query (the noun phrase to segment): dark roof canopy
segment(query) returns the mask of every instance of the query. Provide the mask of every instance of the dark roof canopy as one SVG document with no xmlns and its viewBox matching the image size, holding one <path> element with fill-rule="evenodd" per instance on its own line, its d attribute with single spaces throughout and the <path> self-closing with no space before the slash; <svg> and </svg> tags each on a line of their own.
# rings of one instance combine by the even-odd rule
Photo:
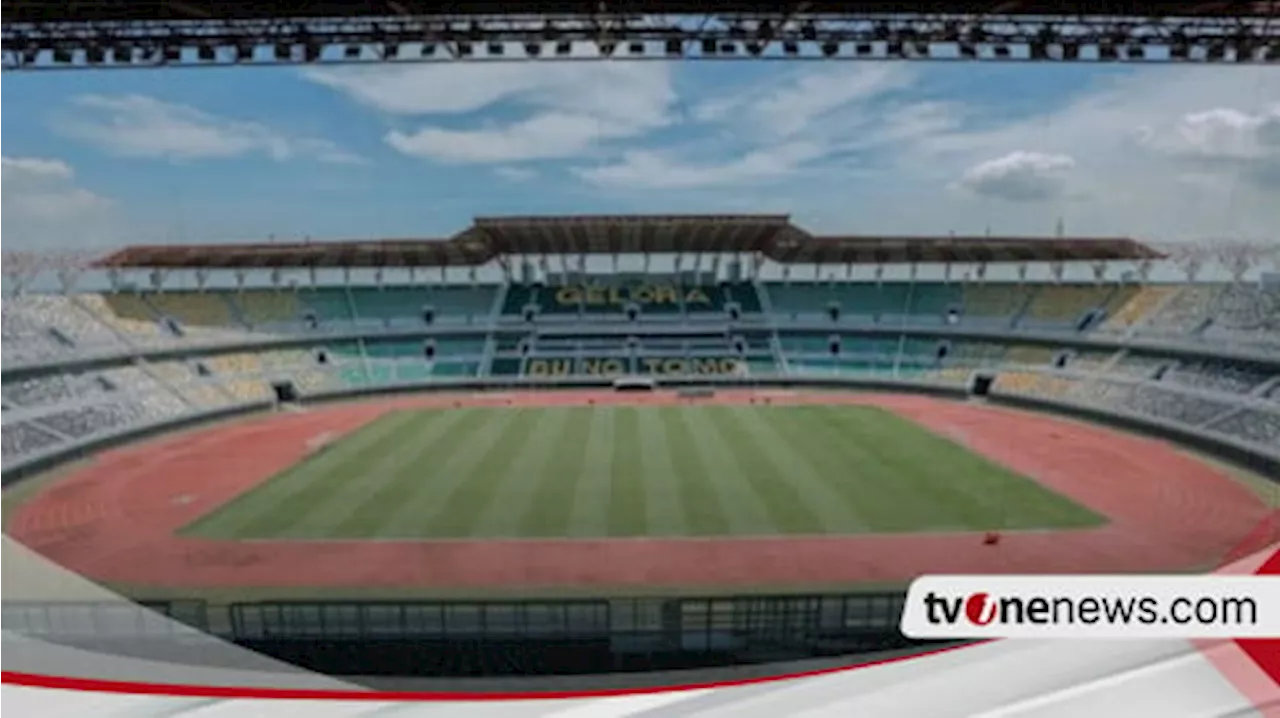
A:
<svg viewBox="0 0 1280 718">
<path fill-rule="evenodd" d="M 363 3 L 334 0 L 287 1 L 283 0 L 222 0 L 213 3 L 196 0 L 79 0 L 75 2 L 48 0 L 7 0 L 2 6 L 3 22 L 68 22 L 266 19 L 283 18 L 498 15 L 560 15 L 633 14 L 648 15 L 765 14 L 789 15 L 798 11 L 808 14 L 930 14 L 947 13 L 1063 16 L 1186 17 L 1244 17 L 1274 14 L 1263 0 L 1180 1 L 1114 1 L 1086 0 L 1067 4 L 1057 0 L 936 0 L 905 4 L 889 0 L 816 0 L 811 3 L 711 0 L 506 0 L 435 2 L 427 0 L 369 0 Z"/>
<path fill-rule="evenodd" d="M 343 268 L 473 266 L 504 255 L 585 254 L 760 253 L 779 263 L 896 263 L 1085 261 L 1155 259 L 1164 255 L 1132 239 L 1119 238 L 815 236 L 792 224 L 787 216 L 763 215 L 693 216 L 643 216 L 590 216 L 478 218 L 472 226 L 449 239 L 411 239 L 185 245 L 143 245 L 126 248 L 93 262 L 99 268 L 225 269 L 279 267 Z"/>
</svg>

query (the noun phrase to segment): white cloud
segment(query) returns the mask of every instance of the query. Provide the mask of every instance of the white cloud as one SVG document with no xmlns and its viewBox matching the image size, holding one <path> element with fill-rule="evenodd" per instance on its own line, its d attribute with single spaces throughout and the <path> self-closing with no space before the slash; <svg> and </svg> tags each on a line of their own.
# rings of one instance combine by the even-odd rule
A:
<svg viewBox="0 0 1280 718">
<path fill-rule="evenodd" d="M 756 130 L 772 136 L 791 137 L 807 130 L 848 132 L 853 124 L 862 124 L 868 119 L 848 110 L 869 101 L 911 86 L 916 74 L 904 65 L 883 63 L 853 67 L 840 65 L 800 74 L 788 74 L 786 81 L 771 88 L 754 87 L 735 97 L 714 99 L 694 110 L 694 115 L 703 119 L 732 120 L 751 122 Z M 815 127 L 818 123 L 837 122 L 839 127 Z"/>
<path fill-rule="evenodd" d="M 325 139 L 292 136 L 259 123 L 221 117 L 187 106 L 169 103 L 144 95 L 133 94 L 116 96 L 81 95 L 71 101 L 77 111 L 75 116 L 62 118 L 57 126 L 63 133 L 117 155 L 125 157 L 178 160 L 217 159 L 263 154 L 277 161 L 303 159 L 342 164 L 359 163 L 361 159 Z"/>
<path fill-rule="evenodd" d="M 1280 203 L 1275 200 L 1277 184 L 1264 181 L 1280 177 L 1266 150 L 1277 129 L 1268 109 L 1280 102 L 1280 76 L 1266 69 L 1241 66 L 1095 70 L 1102 78 L 1061 105 L 1041 112 L 1021 112 L 1000 117 L 990 99 L 969 106 L 990 115 L 978 129 L 958 128 L 923 134 L 900 146 L 886 174 L 917 193 L 930 183 L 949 184 L 975 166 L 1031 147 L 1046 155 L 1068 156 L 1073 160 L 1067 193 L 1046 193 L 1037 201 L 992 204 L 985 196 L 969 192 L 940 197 L 933 204 L 937 218 L 920 215 L 924 222 L 964 231 L 990 226 L 996 232 L 1044 231 L 1061 212 L 1074 233 L 1125 234 L 1158 239 L 1191 239 L 1223 235 L 1280 240 L 1274 228 L 1280 225 Z M 901 222 L 885 192 L 877 192 L 878 212 L 887 222 Z M 1065 207 L 1063 199 L 1081 199 L 1077 189 L 1088 198 Z M 1062 72 L 1091 72 L 1083 68 L 1062 68 Z M 1025 72 L 1046 72 L 1031 66 Z"/>
<path fill-rule="evenodd" d="M 30 157 L 2 157 L 0 161 L 0 179 L 3 183 L 0 203 L 3 207 L 6 247 L 35 248 L 52 244 L 73 244 L 81 246 L 103 239 L 104 222 L 109 220 L 113 204 L 109 199 L 77 185 L 73 169 L 61 160 Z"/>
<path fill-rule="evenodd" d="M 608 141 L 639 137 L 669 124 L 677 95 L 670 81 L 670 66 L 645 63 L 574 63 L 446 64 L 384 69 L 352 68 L 309 70 L 305 76 L 380 112 L 407 117 L 468 114 L 488 109 L 511 111 L 516 107 L 525 115 L 517 119 L 491 123 L 479 129 L 457 129 L 434 124 L 390 131 L 385 138 L 390 147 L 408 155 L 450 163 L 497 163 L 581 156 Z"/>
<path fill-rule="evenodd" d="M 1029 151 L 1014 151 L 1002 157 L 982 162 L 967 169 L 960 178 L 958 185 L 980 196 L 1020 202 L 1049 200 L 1060 196 L 1066 191 L 1068 174 L 1075 166 L 1075 162 L 1070 156 Z"/>
<path fill-rule="evenodd" d="M 1199 166 L 1201 172 L 1215 168 L 1239 172 L 1242 179 L 1266 185 L 1280 179 L 1280 103 L 1259 112 L 1251 113 L 1234 108 L 1222 107 L 1186 114 L 1168 127 L 1142 127 L 1139 136 L 1140 144 L 1177 160 Z"/>
<path fill-rule="evenodd" d="M 387 135 L 387 144 L 403 153 L 450 163 L 494 163 L 549 159 L 578 155 L 604 140 L 627 137 L 636 129 L 624 124 L 610 123 L 589 115 L 547 112 L 510 125 L 471 130 L 454 130 L 435 127 L 425 127 L 413 133 L 394 131 Z"/>
<path fill-rule="evenodd" d="M 882 115 L 867 110 L 874 103 L 881 105 L 896 92 L 909 87 L 915 72 L 903 65 L 882 64 L 853 66 L 841 64 L 805 71 L 789 70 L 771 80 L 727 89 L 712 89 L 709 97 L 692 105 L 687 117 L 697 124 L 685 127 L 703 135 L 663 147 L 627 147 L 616 160 L 591 167 L 574 167 L 574 173 L 593 185 L 637 189 L 663 189 L 737 187 L 827 170 L 846 161 L 841 154 L 894 140 L 937 125 L 943 107 L 942 103 L 923 103 L 881 108 L 882 112 L 902 118 L 892 131 L 870 132 Z"/>
<path fill-rule="evenodd" d="M 29 182 L 47 183 L 51 181 L 66 181 L 74 178 L 74 172 L 70 166 L 61 160 L 38 158 L 3 157 L 0 161 L 4 179 L 15 182 L 20 187 Z"/>
<path fill-rule="evenodd" d="M 386 115 L 394 128 L 384 139 L 398 151 L 441 163 L 488 163 L 503 177 L 514 163 L 571 158 L 572 174 L 593 188 L 640 190 L 635 208 L 661 211 L 663 202 L 693 207 L 701 199 L 721 204 L 729 198 L 743 206 L 788 206 L 803 225 L 835 231 L 900 232 L 1049 232 L 1060 215 L 1073 233 L 1168 238 L 1232 235 L 1276 238 L 1280 217 L 1280 75 L 1261 67 L 981 66 L 882 64 L 702 65 L 679 63 L 462 63 L 449 65 L 308 71 L 306 76 Z"/>
<path fill-rule="evenodd" d="M 503 179 L 514 182 L 524 182 L 529 181 L 537 177 L 538 173 L 534 170 L 525 167 L 511 166 L 504 166 L 494 169 L 496 175 Z"/>
<path fill-rule="evenodd" d="M 1270 155 L 1280 149 L 1280 105 L 1255 115 L 1233 108 L 1218 108 L 1187 114 L 1174 125 L 1169 137 L 1153 136 L 1148 142 L 1159 147 L 1163 139 L 1164 149 L 1174 152 L 1214 158 L 1253 159 Z"/>
<path fill-rule="evenodd" d="M 573 171 L 583 179 L 596 185 L 645 189 L 678 189 L 741 185 L 779 179 L 794 174 L 806 162 L 821 154 L 821 147 L 811 143 L 796 142 L 750 152 L 736 159 L 697 163 L 679 159 L 669 154 L 638 150 L 627 152 L 619 162 L 592 168 L 577 168 Z"/>
</svg>

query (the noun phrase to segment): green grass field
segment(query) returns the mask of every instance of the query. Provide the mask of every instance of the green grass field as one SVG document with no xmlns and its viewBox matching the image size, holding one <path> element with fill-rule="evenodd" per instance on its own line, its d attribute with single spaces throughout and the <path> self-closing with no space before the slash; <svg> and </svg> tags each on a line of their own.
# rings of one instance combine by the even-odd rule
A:
<svg viewBox="0 0 1280 718">
<path fill-rule="evenodd" d="M 1102 524 L 1101 517 L 1039 485 L 883 409 L 854 406 L 595 407 L 479 408 L 393 412 L 341 439 L 184 529 L 186 535 L 223 539 L 282 539 L 397 538 L 414 539 L 794 535 L 1081 527 Z"/>
</svg>

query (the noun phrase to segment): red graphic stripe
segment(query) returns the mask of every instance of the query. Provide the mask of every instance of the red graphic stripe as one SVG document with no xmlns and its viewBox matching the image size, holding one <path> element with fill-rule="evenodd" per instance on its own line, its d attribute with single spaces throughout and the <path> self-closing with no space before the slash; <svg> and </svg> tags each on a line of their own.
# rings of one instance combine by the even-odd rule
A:
<svg viewBox="0 0 1280 718">
<path fill-rule="evenodd" d="M 1238 641 L 1241 648 L 1276 684 L 1280 685 L 1280 639 L 1251 639 Z M 1276 549 L 1269 558 L 1256 572 L 1261 575 L 1280 575 L 1280 549 Z"/>
</svg>

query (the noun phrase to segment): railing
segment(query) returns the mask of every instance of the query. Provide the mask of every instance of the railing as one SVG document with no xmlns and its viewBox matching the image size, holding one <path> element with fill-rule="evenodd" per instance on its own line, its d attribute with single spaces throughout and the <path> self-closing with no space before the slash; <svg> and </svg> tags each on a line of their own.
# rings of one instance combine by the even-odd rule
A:
<svg viewBox="0 0 1280 718">
<path fill-rule="evenodd" d="M 176 600 L 127 603 L 4 601 L 3 618 L 6 632 L 33 639 L 60 642 L 156 644 L 197 641 L 202 633 L 248 645 L 315 643 L 371 644 L 391 641 L 436 642 L 563 644 L 595 645 L 611 653 L 731 653 L 744 661 L 756 656 L 799 658 L 855 652 L 868 645 L 907 644 L 898 631 L 905 598 L 905 590 L 783 595 L 766 593 L 717 595 L 508 600 L 390 601 L 349 600 L 236 602 L 216 603 L 199 600 Z"/>
</svg>

